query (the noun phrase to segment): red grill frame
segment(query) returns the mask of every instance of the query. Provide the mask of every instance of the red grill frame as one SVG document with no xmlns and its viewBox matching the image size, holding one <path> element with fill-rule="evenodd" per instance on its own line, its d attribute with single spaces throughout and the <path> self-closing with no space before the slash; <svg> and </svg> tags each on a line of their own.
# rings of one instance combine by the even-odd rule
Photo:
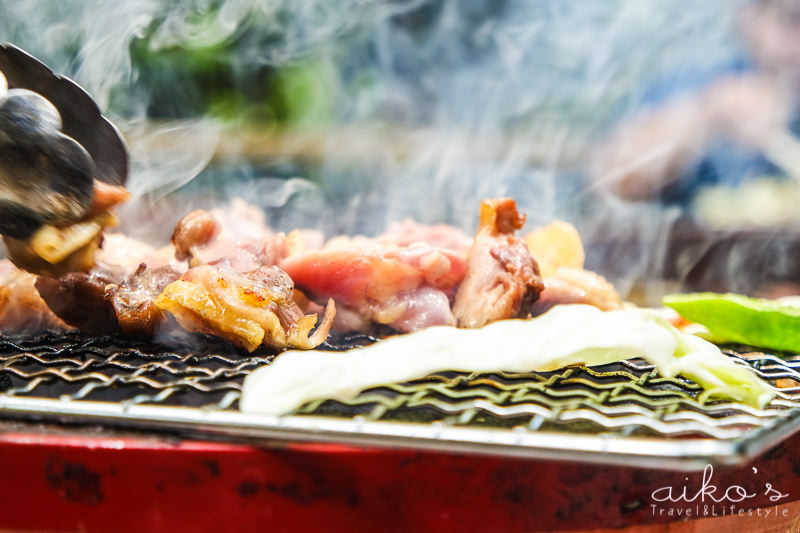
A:
<svg viewBox="0 0 800 533">
<path fill-rule="evenodd" d="M 329 444 L 277 443 L 264 447 L 134 436 L 92 436 L 62 429 L 59 434 L 26 430 L 0 434 L 0 530 L 27 531 L 215 531 L 554 531 L 573 531 L 667 522 L 680 518 L 652 515 L 650 493 L 663 486 L 699 488 L 702 472 L 687 473 L 646 469 L 390 449 L 370 449 Z M 789 495 L 781 504 L 800 498 L 800 438 L 798 434 L 745 467 L 716 469 L 713 482 L 723 488 L 735 484 L 761 492 L 765 481 Z M 761 495 L 748 502 L 753 507 L 774 505 Z"/>
</svg>

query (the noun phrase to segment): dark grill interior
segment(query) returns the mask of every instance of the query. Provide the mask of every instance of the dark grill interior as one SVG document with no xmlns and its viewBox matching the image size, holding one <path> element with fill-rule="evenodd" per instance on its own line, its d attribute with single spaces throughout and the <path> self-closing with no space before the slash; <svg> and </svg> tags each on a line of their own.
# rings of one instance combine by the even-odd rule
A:
<svg viewBox="0 0 800 533">
<path fill-rule="evenodd" d="M 370 389 L 351 402 L 319 401 L 302 406 L 296 414 L 502 428 L 622 435 L 736 437 L 746 431 L 777 423 L 793 407 L 800 405 L 800 360 L 787 360 L 767 353 L 727 350 L 739 363 L 752 365 L 762 377 L 781 387 L 784 394 L 762 411 L 726 401 L 698 402 L 700 387 L 686 380 L 660 377 L 650 365 L 642 361 L 631 361 L 591 368 L 571 367 L 554 372 L 515 374 L 508 373 L 474 374 L 447 372 L 411 382 Z M 243 379 L 252 370 L 271 361 L 272 354 L 245 354 L 212 338 L 167 346 L 119 337 L 89 337 L 76 332 L 61 335 L 47 334 L 36 337 L 7 337 L 0 340 L 0 386 L 7 395 L 79 401 L 86 400 L 236 410 Z M 335 340 L 327 349 L 343 349 L 375 340 L 366 337 Z"/>
</svg>

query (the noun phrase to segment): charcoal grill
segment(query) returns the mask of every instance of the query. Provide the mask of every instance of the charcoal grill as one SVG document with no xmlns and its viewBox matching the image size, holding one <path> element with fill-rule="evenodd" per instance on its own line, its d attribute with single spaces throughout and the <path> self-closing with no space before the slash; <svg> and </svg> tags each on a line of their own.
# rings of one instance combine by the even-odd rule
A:
<svg viewBox="0 0 800 533">
<path fill-rule="evenodd" d="M 404 384 L 392 384 L 366 391 L 351 401 L 315 401 L 282 418 L 239 413 L 238 400 L 245 375 L 275 357 L 265 353 L 244 354 L 210 338 L 205 339 L 201 355 L 195 342 L 168 346 L 114 336 L 91 337 L 78 333 L 24 337 L 5 337 L 0 342 L 0 408 L 4 417 L 74 424 L 89 424 L 239 442 L 316 441 L 487 454 L 690 470 L 702 469 L 707 463 L 739 465 L 769 449 L 800 427 L 800 359 L 733 347 L 725 350 L 739 364 L 752 366 L 760 377 L 781 388 L 781 393 L 763 410 L 725 401 L 698 401 L 701 388 L 686 379 L 660 377 L 653 367 L 640 359 L 590 368 L 575 366 L 554 372 L 473 374 L 445 372 Z M 336 349 L 353 343 L 355 339 L 340 339 L 327 348 Z"/>
</svg>

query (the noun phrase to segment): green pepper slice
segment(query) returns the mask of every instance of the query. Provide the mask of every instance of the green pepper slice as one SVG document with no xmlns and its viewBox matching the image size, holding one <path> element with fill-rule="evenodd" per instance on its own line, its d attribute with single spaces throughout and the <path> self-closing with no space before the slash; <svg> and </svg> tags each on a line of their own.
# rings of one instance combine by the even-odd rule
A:
<svg viewBox="0 0 800 533">
<path fill-rule="evenodd" d="M 705 292 L 667 295 L 662 299 L 663 304 L 673 309 L 683 317 L 706 327 L 713 336 L 726 341 L 739 343 L 761 348 L 791 352 L 800 352 L 800 307 L 773 300 L 753 298 L 736 294 L 722 294 Z"/>
</svg>

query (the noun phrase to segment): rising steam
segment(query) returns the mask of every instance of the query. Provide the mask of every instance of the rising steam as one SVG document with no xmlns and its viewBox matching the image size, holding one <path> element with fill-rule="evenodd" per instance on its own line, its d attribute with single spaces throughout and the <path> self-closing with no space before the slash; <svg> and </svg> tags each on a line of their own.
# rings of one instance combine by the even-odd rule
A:
<svg viewBox="0 0 800 533">
<path fill-rule="evenodd" d="M 321 91 L 331 102 L 320 161 L 307 166 L 279 160 L 261 169 L 241 160 L 224 161 L 236 169 L 224 179 L 229 188 L 220 194 L 220 176 L 210 169 L 205 177 L 188 184 L 208 163 L 220 137 L 219 126 L 203 120 L 172 124 L 137 136 L 131 187 L 138 198 L 148 198 L 149 206 L 135 208 L 151 214 L 176 201 L 172 192 L 182 186 L 181 209 L 249 190 L 248 198 L 270 209 L 270 220 L 277 225 L 318 226 L 329 232 L 375 232 L 390 222 L 410 215 L 424 222 L 447 222 L 472 230 L 479 201 L 486 196 L 514 196 L 533 224 L 559 217 L 577 223 L 586 241 L 596 242 L 613 235 L 638 243 L 624 251 L 624 267 L 609 270 L 624 292 L 637 278 L 658 276 L 659 253 L 675 214 L 645 206 L 631 206 L 596 193 L 585 180 L 585 150 L 604 128 L 637 106 L 644 88 L 664 76 L 726 62 L 737 53 L 730 20 L 739 0 L 710 0 L 691 4 L 669 0 L 611 0 L 607 2 L 499 0 L 308 0 L 232 0 L 221 3 L 208 0 L 106 2 L 101 0 L 25 1 L 0 0 L 0 38 L 21 46 L 85 86 L 120 125 L 142 123 L 152 96 L 142 87 L 130 57 L 131 43 L 148 33 L 151 52 L 185 46 L 212 47 L 225 42 L 237 41 L 235 65 L 261 64 L 286 65 L 312 57 L 322 66 Z M 194 149 L 164 159 L 149 155 L 148 147 L 181 135 Z M 598 270 L 619 264 L 621 251 L 612 247 L 588 256 Z M 364 150 L 361 161 L 342 160 L 341 130 L 359 132 L 347 142 Z M 258 40 L 252 40 L 252 27 L 259 28 Z M 292 213 L 275 212 L 283 205 Z"/>
</svg>

